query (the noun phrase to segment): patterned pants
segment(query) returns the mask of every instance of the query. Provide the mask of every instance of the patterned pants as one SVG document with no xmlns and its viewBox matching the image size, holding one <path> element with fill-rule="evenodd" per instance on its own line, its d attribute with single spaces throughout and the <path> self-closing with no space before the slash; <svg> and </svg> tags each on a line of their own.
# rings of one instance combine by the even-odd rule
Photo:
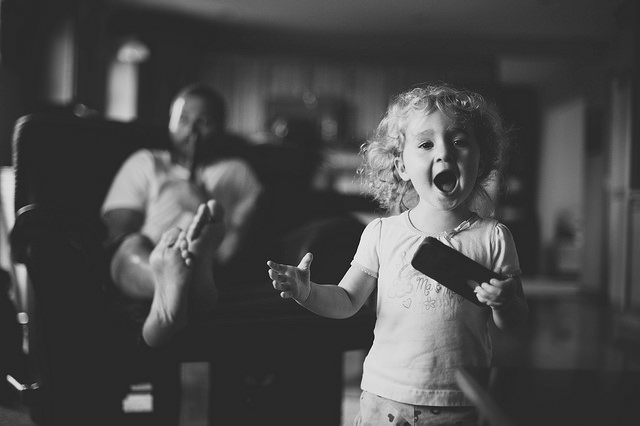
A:
<svg viewBox="0 0 640 426">
<path fill-rule="evenodd" d="M 478 420 L 476 410 L 472 407 L 448 407 L 420 406 L 402 403 L 390 400 L 365 391 L 363 391 L 360 398 L 360 411 L 354 420 L 353 426 L 376 426 L 380 425 L 399 426 L 476 426 Z"/>
</svg>

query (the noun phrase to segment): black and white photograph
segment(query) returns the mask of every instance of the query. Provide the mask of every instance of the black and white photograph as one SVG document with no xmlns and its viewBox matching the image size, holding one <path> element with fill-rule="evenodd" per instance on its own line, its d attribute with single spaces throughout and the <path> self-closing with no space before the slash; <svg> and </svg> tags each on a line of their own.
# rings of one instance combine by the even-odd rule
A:
<svg viewBox="0 0 640 426">
<path fill-rule="evenodd" d="M 631 0 L 0 0 L 0 426 L 604 426 L 640 425 L 640 1 Z"/>
</svg>

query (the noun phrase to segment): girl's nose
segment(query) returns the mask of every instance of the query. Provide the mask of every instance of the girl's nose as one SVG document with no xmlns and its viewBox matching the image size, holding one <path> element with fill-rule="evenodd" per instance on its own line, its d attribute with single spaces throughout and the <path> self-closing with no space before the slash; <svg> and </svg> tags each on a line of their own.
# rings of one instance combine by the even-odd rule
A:
<svg viewBox="0 0 640 426">
<path fill-rule="evenodd" d="M 451 161 L 452 157 L 452 151 L 449 145 L 444 142 L 439 142 L 441 143 L 436 143 L 435 148 L 435 157 L 436 161 L 441 161 L 446 162 Z"/>
</svg>

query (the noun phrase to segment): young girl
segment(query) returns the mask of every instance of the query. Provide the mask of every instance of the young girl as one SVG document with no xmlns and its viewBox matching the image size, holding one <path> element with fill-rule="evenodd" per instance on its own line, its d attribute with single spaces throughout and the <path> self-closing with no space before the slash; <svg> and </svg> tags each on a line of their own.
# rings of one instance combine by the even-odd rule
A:
<svg viewBox="0 0 640 426">
<path fill-rule="evenodd" d="M 344 318 L 355 314 L 377 288 L 377 317 L 374 341 L 364 363 L 360 411 L 354 425 L 413 425 L 476 424 L 475 412 L 456 384 L 455 371 L 462 367 L 488 367 L 491 363 L 491 344 L 488 327 L 490 317 L 501 330 L 524 323 L 528 311 L 521 284 L 519 264 L 512 236 L 506 227 L 487 215 L 491 201 L 484 188 L 500 171 L 506 139 L 500 118 L 480 95 L 443 85 L 415 89 L 399 95 L 389 107 L 373 138 L 362 147 L 364 163 L 361 173 L 382 205 L 400 214 L 373 220 L 364 231 L 350 268 L 338 285 L 320 285 L 310 281 L 311 253 L 306 254 L 297 267 L 268 261 L 270 279 L 283 298 L 292 298 L 311 311 L 330 318 Z M 409 262 L 426 236 L 432 236 L 508 278 L 473 284 L 478 300 L 491 309 L 476 306 L 414 269 Z"/>
</svg>

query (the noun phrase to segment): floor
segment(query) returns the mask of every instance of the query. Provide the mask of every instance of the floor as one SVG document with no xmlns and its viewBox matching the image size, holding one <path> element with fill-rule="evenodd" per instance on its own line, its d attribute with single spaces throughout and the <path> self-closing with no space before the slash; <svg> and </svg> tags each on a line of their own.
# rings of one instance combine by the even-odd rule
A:
<svg viewBox="0 0 640 426">
<path fill-rule="evenodd" d="M 582 294 L 574 283 L 564 281 L 532 280 L 524 284 L 531 310 L 530 326 L 524 333 L 505 335 L 492 330 L 496 365 L 545 368 L 630 370 L 640 370 L 640 356 L 614 341 L 610 332 L 611 322 L 610 312 L 598 297 Z M 183 394 L 181 414 L 181 424 L 187 426 L 207 426 L 206 412 L 207 376 L 208 365 L 201 363 L 183 364 L 182 376 Z M 342 426 L 351 425 L 358 408 L 360 375 L 364 351 L 345 352 L 344 387 L 342 413 Z M 15 404 L 8 406 L 0 407 L 0 425 L 33 426 L 26 410 L 21 406 Z M 126 408 L 134 412 L 149 410 L 152 405 L 147 389 L 143 386 L 135 391 L 125 403 Z"/>
<path fill-rule="evenodd" d="M 207 426 L 206 411 L 206 397 L 202 397 L 207 391 L 207 384 L 200 378 L 208 376 L 208 366 L 203 363 L 192 363 L 183 365 L 182 374 L 183 392 L 181 406 L 181 419 L 180 424 L 186 426 Z M 343 377 L 344 388 L 342 402 L 342 425 L 351 426 L 359 408 L 360 386 L 360 380 L 362 372 L 362 364 L 367 351 L 350 351 L 344 353 L 344 372 Z M 140 400 L 136 402 L 132 401 L 131 409 L 136 410 L 148 406 L 148 401 Z"/>
</svg>

